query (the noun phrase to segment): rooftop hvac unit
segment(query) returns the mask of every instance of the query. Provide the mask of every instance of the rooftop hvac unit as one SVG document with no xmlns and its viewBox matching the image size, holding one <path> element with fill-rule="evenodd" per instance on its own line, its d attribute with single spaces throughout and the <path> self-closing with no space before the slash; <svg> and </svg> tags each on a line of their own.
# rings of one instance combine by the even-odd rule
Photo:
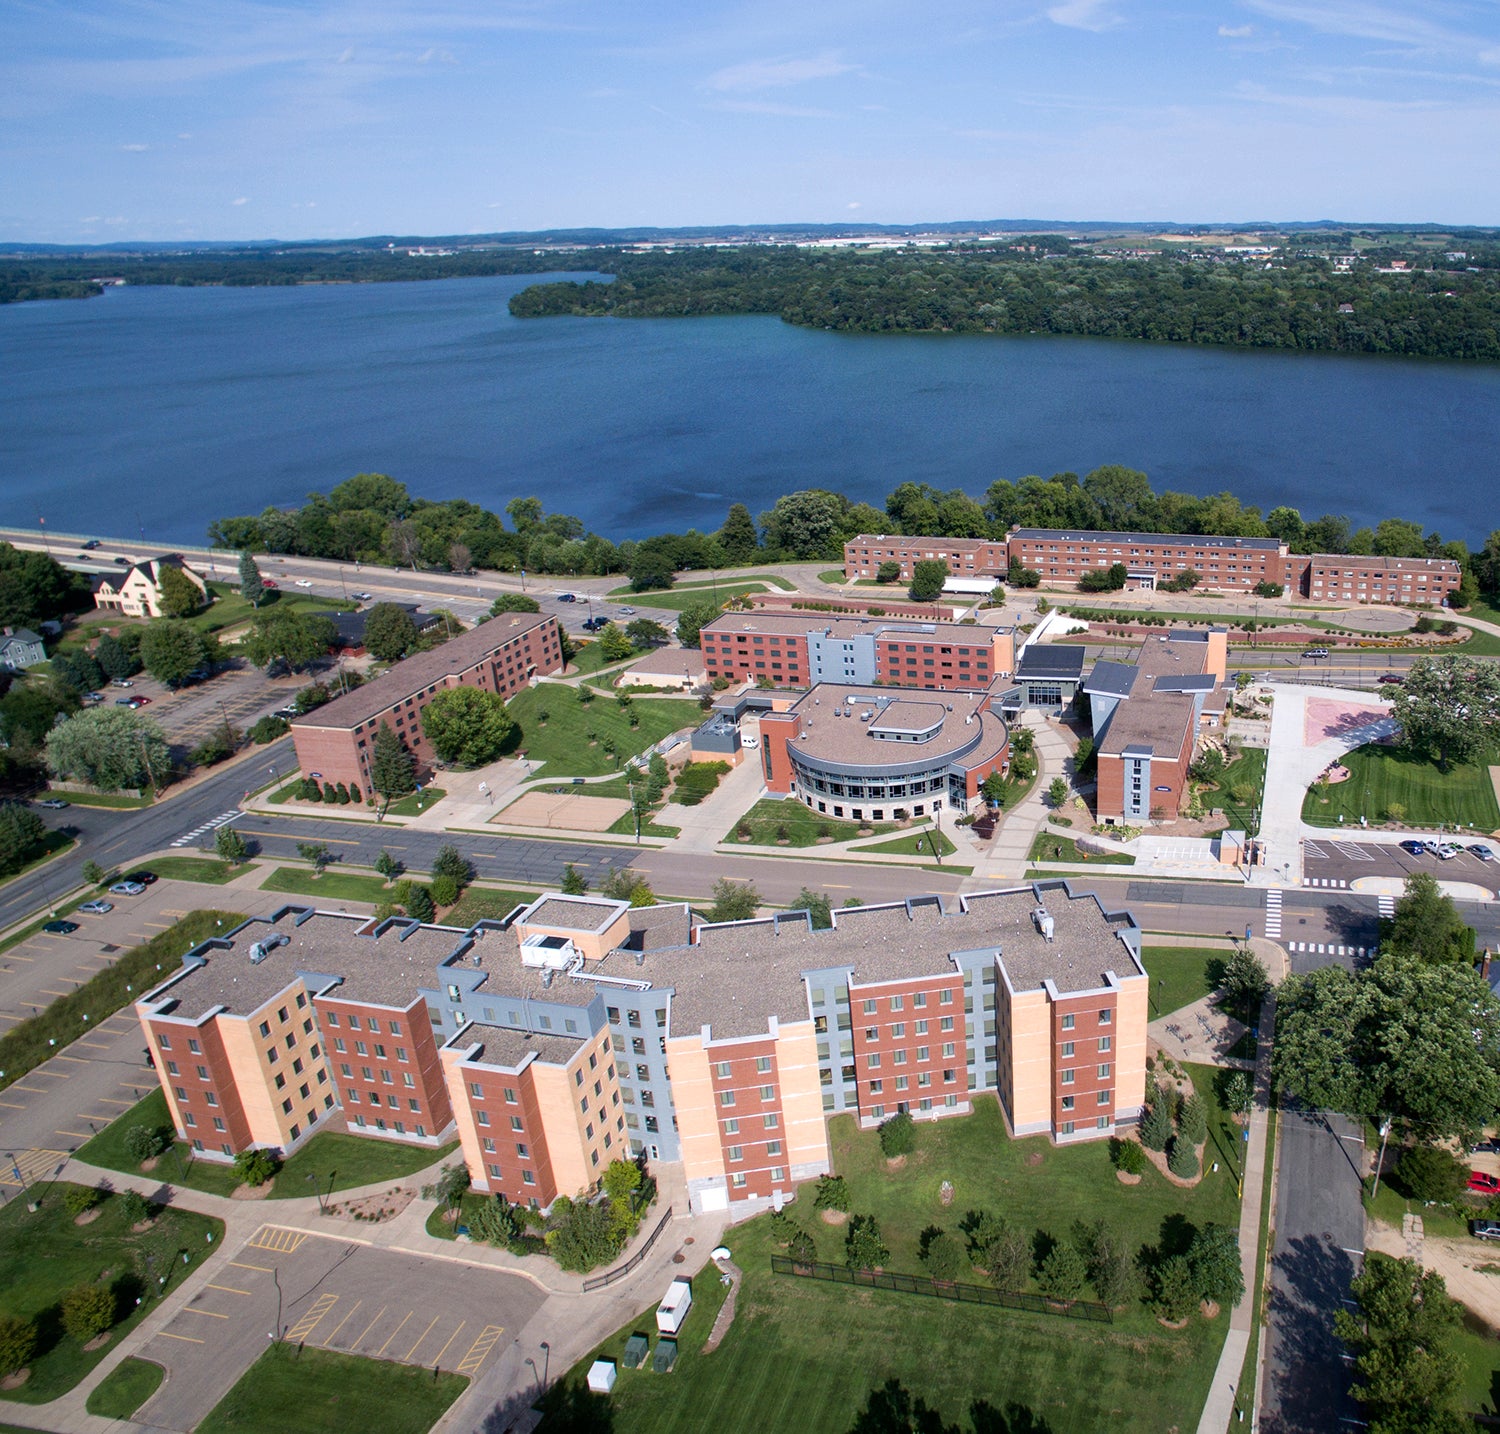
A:
<svg viewBox="0 0 1500 1434">
<path fill-rule="evenodd" d="M 1050 942 L 1054 939 L 1055 927 L 1054 919 L 1045 906 L 1040 906 L 1032 912 L 1033 922 L 1045 941 Z"/>
<path fill-rule="evenodd" d="M 249 947 L 249 959 L 251 964 L 257 965 L 264 961 L 270 953 L 262 942 L 256 942 Z"/>
<path fill-rule="evenodd" d="M 527 938 L 521 945 L 521 959 L 523 966 L 544 971 L 560 971 L 569 966 L 577 953 L 570 939 L 555 936 L 534 935 Z"/>
</svg>

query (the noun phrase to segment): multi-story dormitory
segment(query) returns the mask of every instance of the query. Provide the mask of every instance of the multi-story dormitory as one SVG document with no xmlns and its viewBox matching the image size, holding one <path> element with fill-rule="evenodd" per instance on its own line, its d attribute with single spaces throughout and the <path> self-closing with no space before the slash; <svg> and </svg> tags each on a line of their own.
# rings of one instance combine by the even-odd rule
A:
<svg viewBox="0 0 1500 1434">
<path fill-rule="evenodd" d="M 1013 1131 L 1065 1141 L 1106 1137 L 1138 1117 L 1143 1098 L 1148 992 L 1136 922 L 1057 881 L 955 898 L 926 897 L 837 911 L 832 929 L 814 930 L 804 912 L 728 924 L 699 924 L 684 903 L 635 910 L 617 900 L 550 894 L 470 930 L 340 915 L 289 905 L 194 948 L 179 971 L 136 1004 L 176 1129 L 204 1158 L 226 1160 L 247 1147 L 292 1151 L 322 1128 L 434 1147 L 458 1135 L 475 1187 L 540 1206 L 590 1187 L 617 1156 L 681 1163 L 694 1208 L 750 1211 L 791 1196 L 795 1184 L 829 1170 L 828 1118 L 847 1111 L 868 1128 L 904 1109 L 919 1120 L 966 1113 L 976 1097 L 997 1096 Z"/>
</svg>

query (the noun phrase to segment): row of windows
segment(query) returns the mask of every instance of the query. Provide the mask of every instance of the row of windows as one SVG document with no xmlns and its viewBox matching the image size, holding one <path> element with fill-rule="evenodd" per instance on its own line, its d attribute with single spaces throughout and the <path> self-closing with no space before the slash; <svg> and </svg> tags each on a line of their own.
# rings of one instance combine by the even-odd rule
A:
<svg viewBox="0 0 1500 1434">
<path fill-rule="evenodd" d="M 898 993 L 885 998 L 863 998 L 863 1013 L 867 1016 L 878 1015 L 881 999 L 885 1000 L 891 1013 L 903 1011 L 906 998 L 905 994 Z M 928 992 L 918 991 L 910 994 L 913 1009 L 922 1009 L 928 1005 Z M 951 1005 L 953 1001 L 952 988 L 940 988 L 938 993 L 940 1005 Z"/>
<path fill-rule="evenodd" d="M 920 1097 L 917 1103 L 918 1111 L 927 1112 L 934 1109 L 933 1097 Z M 883 1105 L 873 1105 L 868 1114 L 875 1120 L 883 1119 L 887 1108 Z M 943 1098 L 943 1108 L 955 1108 L 958 1104 L 958 1094 L 950 1093 Z M 898 1102 L 897 1110 L 904 1110 L 907 1106 L 907 1102 Z"/>
<path fill-rule="evenodd" d="M 1106 1008 L 1098 1010 L 1097 1015 L 1098 1025 L 1108 1025 L 1112 1023 L 1112 1009 Z M 1061 1029 L 1070 1030 L 1075 1028 L 1075 1013 L 1064 1013 L 1061 1018 Z"/>
<path fill-rule="evenodd" d="M 1096 1106 L 1108 1106 L 1111 1101 L 1111 1092 L 1107 1090 L 1101 1090 L 1096 1093 Z M 1064 1111 L 1071 1111 L 1075 1109 L 1075 1096 L 1067 1095 L 1062 1098 L 1061 1106 Z"/>
<path fill-rule="evenodd" d="M 869 1083 L 869 1093 L 873 1096 L 882 1094 L 884 1086 L 883 1079 L 871 1079 Z M 942 1071 L 942 1084 L 956 1084 L 957 1079 L 956 1069 L 947 1068 Z M 918 1072 L 917 1077 L 918 1088 L 925 1088 L 932 1084 L 932 1072 Z M 899 1092 L 909 1089 L 910 1078 L 904 1074 L 895 1078 L 894 1089 Z"/>
<path fill-rule="evenodd" d="M 1075 1083 L 1076 1069 L 1063 1069 L 1060 1074 L 1060 1084 L 1069 1085 Z M 1097 1079 L 1109 1079 L 1112 1069 L 1112 1063 L 1102 1063 L 1097 1066 Z"/>
<path fill-rule="evenodd" d="M 892 1022 L 889 1031 L 891 1039 L 901 1039 L 905 1036 L 906 1022 Z M 922 1036 L 929 1033 L 930 1020 L 920 1019 L 912 1023 L 915 1036 Z M 880 1039 L 880 1027 L 866 1027 L 864 1031 L 864 1041 L 872 1043 Z M 939 1023 L 941 1032 L 954 1031 L 954 1016 L 943 1016 Z"/>
</svg>

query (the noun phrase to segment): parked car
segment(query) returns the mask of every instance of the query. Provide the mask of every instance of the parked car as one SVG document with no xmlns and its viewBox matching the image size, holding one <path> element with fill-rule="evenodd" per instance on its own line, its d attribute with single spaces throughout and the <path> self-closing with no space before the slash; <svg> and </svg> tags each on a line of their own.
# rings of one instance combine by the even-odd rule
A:
<svg viewBox="0 0 1500 1434">
<path fill-rule="evenodd" d="M 1404 685 L 1405 678 L 1402 674 L 1394 673 L 1386 673 L 1381 675 L 1378 680 L 1380 684 L 1395 685 Z"/>
<path fill-rule="evenodd" d="M 633 606 L 626 605 L 622 605 L 619 609 L 620 614 L 626 616 L 631 616 L 635 615 L 636 611 Z"/>
<path fill-rule="evenodd" d="M 1468 1227 L 1471 1236 L 1484 1240 L 1493 1241 L 1500 1241 L 1500 1223 L 1492 1220 L 1471 1220 Z"/>
<path fill-rule="evenodd" d="M 84 551 L 92 551 L 98 549 L 101 545 L 100 540 L 95 539 L 91 539 L 84 542 L 83 547 Z"/>
<path fill-rule="evenodd" d="M 353 598 L 358 601 L 372 601 L 374 596 L 370 593 L 365 591 L 360 591 L 352 594 Z"/>
<path fill-rule="evenodd" d="M 131 696 L 129 697 L 120 697 L 115 700 L 115 705 L 129 708 L 133 710 L 137 708 L 141 705 L 140 699 Z"/>
<path fill-rule="evenodd" d="M 126 879 L 147 886 L 156 883 L 159 878 L 155 873 L 145 869 L 141 869 L 126 874 Z"/>
<path fill-rule="evenodd" d="M 557 593 L 556 601 L 564 603 L 573 603 L 577 601 L 576 596 L 570 592 Z"/>
<path fill-rule="evenodd" d="M 1482 862 L 1491 862 L 1496 860 L 1494 853 L 1489 847 L 1482 843 L 1475 843 L 1468 846 L 1467 851 Z"/>
<path fill-rule="evenodd" d="M 1500 1137 L 1489 1137 L 1469 1147 L 1471 1153 L 1489 1153 L 1500 1154 Z"/>
<path fill-rule="evenodd" d="M 279 585 L 276 580 L 269 578 L 262 578 L 262 588 L 270 590 L 279 590 Z"/>
<path fill-rule="evenodd" d="M 89 914 L 106 914 L 114 910 L 113 903 L 97 899 L 82 904 L 78 909 L 81 912 Z"/>
<path fill-rule="evenodd" d="M 96 692 L 89 692 L 80 695 L 80 701 L 83 706 L 93 706 L 98 705 L 103 702 L 104 698 L 103 694 Z"/>
<path fill-rule="evenodd" d="M 1472 1192 L 1490 1195 L 1500 1193 L 1500 1177 L 1481 1172 L 1475 1171 L 1470 1173 L 1466 1187 Z"/>
<path fill-rule="evenodd" d="M 138 707 L 150 705 L 153 699 L 145 695 L 136 695 L 133 699 L 134 704 Z"/>
<path fill-rule="evenodd" d="M 135 685 L 133 681 L 129 679 L 117 678 L 111 680 L 110 686 L 117 688 L 127 689 L 131 688 Z"/>
<path fill-rule="evenodd" d="M 304 578 L 295 580 L 295 585 L 301 588 L 311 588 L 313 585 L 311 580 Z"/>
<path fill-rule="evenodd" d="M 1437 856 L 1439 854 L 1440 848 L 1438 842 L 1427 840 L 1422 843 L 1425 854 Z"/>
<path fill-rule="evenodd" d="M 1422 856 L 1426 850 L 1426 844 L 1419 840 L 1409 839 L 1403 840 L 1399 843 L 1402 850 L 1413 856 Z"/>
<path fill-rule="evenodd" d="M 115 564 L 128 567 L 132 565 L 132 560 L 124 556 L 116 556 L 113 560 Z"/>
<path fill-rule="evenodd" d="M 1462 848 L 1458 846 L 1448 843 L 1443 843 L 1438 846 L 1437 851 L 1439 858 L 1446 861 L 1454 858 L 1461 854 Z"/>
<path fill-rule="evenodd" d="M 740 744 L 743 749 L 752 750 L 758 748 L 759 744 L 758 737 L 753 735 L 741 735 Z"/>
<path fill-rule="evenodd" d="M 37 804 L 42 808 L 52 810 L 58 810 L 67 809 L 70 805 L 69 801 L 56 797 L 43 800 Z"/>
<path fill-rule="evenodd" d="M 80 929 L 79 923 L 66 920 L 55 920 L 44 923 L 42 931 L 49 934 L 68 935 Z"/>
<path fill-rule="evenodd" d="M 109 889 L 110 894 L 131 896 L 143 894 L 146 888 L 141 883 L 131 880 L 122 880 L 111 885 Z"/>
<path fill-rule="evenodd" d="M 581 626 L 587 631 L 598 631 L 609 624 L 609 619 L 602 616 L 597 616 L 586 619 Z"/>
<path fill-rule="evenodd" d="M 1321 660 L 1326 659 L 1330 656 L 1328 650 L 1323 648 L 1315 648 L 1305 651 L 1302 655 L 1302 660 Z"/>
</svg>

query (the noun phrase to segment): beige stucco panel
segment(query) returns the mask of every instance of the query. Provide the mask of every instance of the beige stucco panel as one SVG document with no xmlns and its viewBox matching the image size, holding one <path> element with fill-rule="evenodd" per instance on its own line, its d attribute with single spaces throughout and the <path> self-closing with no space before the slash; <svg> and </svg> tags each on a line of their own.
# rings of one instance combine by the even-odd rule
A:
<svg viewBox="0 0 1500 1434">
<path fill-rule="evenodd" d="M 1117 1055 L 1116 1110 L 1128 1111 L 1143 1105 L 1145 1089 L 1145 1062 L 1148 1050 L 1148 1007 L 1149 981 L 1144 976 L 1122 979 L 1117 1004 Z"/>
<path fill-rule="evenodd" d="M 530 1067 L 537 1102 L 556 1189 L 559 1194 L 575 1195 L 591 1186 L 597 1177 L 590 1169 L 584 1147 L 574 1094 L 574 1082 L 565 1068 L 536 1061 Z"/>
<path fill-rule="evenodd" d="M 689 1181 L 725 1177 L 726 1169 L 719 1131 L 717 1108 L 709 1059 L 700 1036 L 669 1038 L 667 1045 L 668 1070 L 672 1085 L 685 1177 Z"/>
<path fill-rule="evenodd" d="M 283 1115 L 278 1100 L 274 1099 L 273 1078 L 248 1019 L 223 1013 L 218 1016 L 215 1023 L 231 1069 L 252 1142 L 257 1145 L 284 1147 L 290 1143 L 290 1125 L 296 1120 L 296 1110 L 290 1115 Z"/>
<path fill-rule="evenodd" d="M 829 1163 L 831 1159 L 825 1114 L 823 1108 L 815 1034 L 812 1022 L 800 1022 L 794 1025 L 783 1025 L 779 1031 L 776 1046 L 776 1063 L 780 1089 L 783 1123 L 786 1131 L 785 1146 L 790 1164 Z"/>
<path fill-rule="evenodd" d="M 1042 990 L 1015 993 L 1011 1002 L 1012 1118 L 1017 1128 L 1050 1123 L 1052 1119 L 1052 1025 L 1050 1004 Z"/>
</svg>

